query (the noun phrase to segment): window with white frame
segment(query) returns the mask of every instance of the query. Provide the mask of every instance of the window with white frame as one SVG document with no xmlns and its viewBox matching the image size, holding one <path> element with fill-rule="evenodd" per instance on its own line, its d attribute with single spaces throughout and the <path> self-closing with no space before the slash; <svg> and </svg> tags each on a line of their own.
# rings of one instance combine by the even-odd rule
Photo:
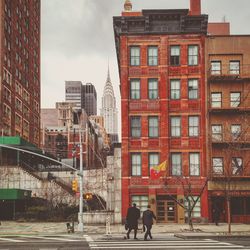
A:
<svg viewBox="0 0 250 250">
<path fill-rule="evenodd" d="M 151 99 L 157 99 L 158 97 L 158 80 L 156 79 L 149 79 L 148 82 L 148 98 Z"/>
<path fill-rule="evenodd" d="M 131 156 L 131 176 L 141 176 L 141 164 L 142 166 L 141 158 L 141 154 L 139 153 L 132 153 Z"/>
<path fill-rule="evenodd" d="M 130 82 L 130 98 L 133 99 L 140 99 L 140 80 L 138 79 L 132 79 Z"/>
<path fill-rule="evenodd" d="M 131 124 L 130 129 L 131 127 L 131 137 L 139 138 L 141 135 L 141 118 L 137 116 L 134 116 L 130 118 Z"/>
<path fill-rule="evenodd" d="M 189 136 L 190 136 L 194 137 L 199 136 L 199 116 L 189 116 Z"/>
<path fill-rule="evenodd" d="M 171 130 L 171 136 L 174 137 L 180 137 L 181 135 L 181 117 L 172 117 L 170 118 Z"/>
<path fill-rule="evenodd" d="M 140 47 L 132 46 L 134 47 L 130 47 L 130 65 L 133 66 L 139 66 L 140 64 Z"/>
<path fill-rule="evenodd" d="M 174 79 L 170 80 L 170 93 L 171 91 L 170 95 L 171 99 L 175 100 L 180 99 L 180 80 L 178 79 Z"/>
<path fill-rule="evenodd" d="M 170 65 L 175 66 L 179 66 L 180 64 L 180 46 L 171 46 L 170 49 Z"/>
<path fill-rule="evenodd" d="M 148 65 L 150 66 L 154 66 L 158 65 L 158 47 L 156 46 L 149 46 L 148 49 Z"/>
<path fill-rule="evenodd" d="M 212 165 L 213 173 L 215 174 L 219 174 L 219 175 L 223 174 L 223 158 L 221 157 L 213 157 L 212 160 Z"/>
<path fill-rule="evenodd" d="M 159 165 L 159 153 L 149 153 L 149 173 L 150 171 L 151 168 Z"/>
<path fill-rule="evenodd" d="M 189 162 L 190 172 L 190 176 L 199 176 L 200 174 L 200 154 L 198 153 L 190 153 L 189 156 Z"/>
<path fill-rule="evenodd" d="M 220 75 L 221 73 L 221 61 L 211 61 L 211 74 L 214 75 Z"/>
<path fill-rule="evenodd" d="M 218 124 L 213 125 L 211 126 L 212 134 L 212 140 L 215 141 L 222 141 L 222 125 Z"/>
<path fill-rule="evenodd" d="M 188 65 L 198 65 L 198 46 L 196 45 L 189 45 L 188 48 Z"/>
<path fill-rule="evenodd" d="M 221 107 L 222 105 L 222 93 L 212 93 L 211 96 L 211 106 L 214 107 Z"/>
<path fill-rule="evenodd" d="M 149 203 L 148 196 L 144 195 L 134 195 L 131 198 L 131 202 L 132 202 L 131 206 L 134 203 L 136 204 L 136 208 L 137 206 L 140 210 L 141 214 L 141 216 L 143 212 L 147 210 L 147 207 Z"/>
<path fill-rule="evenodd" d="M 201 217 L 201 207 L 200 198 L 199 198 L 195 205 L 195 206 L 192 211 L 192 216 L 193 218 L 197 218 Z M 190 206 L 191 208 L 196 200 L 197 200 L 198 196 L 194 196 L 186 198 L 185 197 L 185 201 L 184 204 L 187 209 L 189 206 L 189 204 L 188 204 L 190 201 Z M 186 209 L 185 214 L 185 218 L 188 218 L 188 213 Z"/>
<path fill-rule="evenodd" d="M 241 132 L 241 125 L 239 124 L 232 124 L 231 127 L 231 132 L 232 138 L 233 140 L 237 140 L 240 136 Z"/>
<path fill-rule="evenodd" d="M 233 157 L 232 160 L 232 174 L 235 175 L 241 175 L 243 170 L 243 162 L 242 158 L 238 157 Z"/>
<path fill-rule="evenodd" d="M 230 95 L 230 106 L 233 107 L 238 107 L 240 105 L 241 97 L 241 93 L 239 92 L 231 92 Z"/>
<path fill-rule="evenodd" d="M 240 61 L 230 61 L 229 64 L 229 70 L 230 74 L 236 74 L 236 75 L 240 74 Z"/>
<path fill-rule="evenodd" d="M 182 174 L 181 158 L 181 153 L 171 153 L 171 172 L 172 176 L 181 176 Z"/>
<path fill-rule="evenodd" d="M 159 135 L 159 124 L 158 117 L 148 117 L 148 121 L 149 125 L 148 123 L 149 129 L 149 137 L 158 137 Z"/>
<path fill-rule="evenodd" d="M 191 99 L 198 99 L 198 79 L 189 79 L 188 82 L 188 98 Z"/>
</svg>

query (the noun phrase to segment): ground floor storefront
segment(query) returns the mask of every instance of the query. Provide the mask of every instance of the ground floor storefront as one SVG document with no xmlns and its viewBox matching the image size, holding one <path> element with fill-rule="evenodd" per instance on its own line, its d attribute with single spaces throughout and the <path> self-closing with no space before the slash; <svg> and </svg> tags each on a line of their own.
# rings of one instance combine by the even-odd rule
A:
<svg viewBox="0 0 250 250">
<path fill-rule="evenodd" d="M 228 222 L 228 220 L 231 216 L 231 222 L 236 223 L 250 223 L 250 181 L 246 181 L 242 182 L 238 181 L 239 182 L 232 182 L 230 185 L 230 190 L 226 189 L 224 183 L 214 182 L 210 182 L 208 186 L 209 189 L 208 194 L 209 218 L 209 222 L 214 222 L 214 215 L 213 211 L 218 207 L 219 215 L 219 222 Z M 230 211 L 229 211 L 227 203 L 230 205 Z"/>
<path fill-rule="evenodd" d="M 27 190 L 15 189 L 0 189 L 0 212 L 1 210 L 0 216 L 0 220 L 15 220 L 16 216 L 16 214 L 20 212 L 24 212 L 26 209 L 27 201 L 31 196 L 31 191 Z"/>
<path fill-rule="evenodd" d="M 149 204 L 157 217 L 157 223 L 177 223 L 184 224 L 187 220 L 187 211 L 184 207 L 188 208 L 188 203 L 187 196 L 189 196 L 191 203 L 197 199 L 196 204 L 192 212 L 193 220 L 196 222 L 208 222 L 208 206 L 207 189 L 204 180 L 198 179 L 200 180 L 191 181 L 191 192 L 187 192 L 184 188 L 188 185 L 180 185 L 176 183 L 170 181 L 168 187 L 166 188 L 162 185 L 160 180 L 153 183 L 149 180 L 137 179 L 128 179 L 123 180 L 122 193 L 122 217 L 123 221 L 125 220 L 128 207 L 135 203 L 139 209 L 140 209 L 141 213 L 146 210 Z M 147 184 L 150 182 L 151 186 L 145 185 L 143 186 L 139 184 Z M 134 185 L 124 185 L 126 184 L 136 184 Z"/>
</svg>

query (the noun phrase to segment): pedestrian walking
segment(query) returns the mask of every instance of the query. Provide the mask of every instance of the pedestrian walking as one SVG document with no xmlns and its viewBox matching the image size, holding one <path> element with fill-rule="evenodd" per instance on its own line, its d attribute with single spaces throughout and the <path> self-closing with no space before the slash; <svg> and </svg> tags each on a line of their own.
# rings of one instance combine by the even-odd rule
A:
<svg viewBox="0 0 250 250">
<path fill-rule="evenodd" d="M 218 225 L 220 224 L 218 224 L 220 217 L 220 210 L 217 204 L 215 204 L 213 210 L 213 214 L 215 225 L 219 226 Z"/>
<path fill-rule="evenodd" d="M 153 238 L 151 234 L 152 224 L 153 226 L 153 219 L 157 220 L 156 219 L 156 217 L 154 213 L 150 209 L 150 205 L 148 205 L 147 210 L 143 212 L 143 216 L 142 218 L 143 224 L 143 228 L 144 226 L 146 227 L 146 231 L 144 236 L 144 240 L 147 240 L 148 235 L 149 236 L 151 240 Z"/>
<path fill-rule="evenodd" d="M 129 235 L 132 230 L 134 230 L 134 239 L 137 239 L 137 235 L 138 225 L 138 220 L 140 217 L 140 210 L 137 208 L 135 203 L 133 203 L 133 206 L 128 208 L 127 212 L 126 221 L 128 230 L 127 233 L 127 239 L 131 238 L 129 236 Z"/>
</svg>

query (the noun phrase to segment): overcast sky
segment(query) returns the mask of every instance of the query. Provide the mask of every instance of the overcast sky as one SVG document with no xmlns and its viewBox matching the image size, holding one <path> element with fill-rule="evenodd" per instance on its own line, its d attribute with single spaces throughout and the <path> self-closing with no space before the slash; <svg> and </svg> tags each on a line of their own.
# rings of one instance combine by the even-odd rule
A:
<svg viewBox="0 0 250 250">
<path fill-rule="evenodd" d="M 118 109 L 120 109 L 119 79 L 114 40 L 112 21 L 112 16 L 120 16 L 125 0 L 41 0 L 42 8 L 41 41 L 42 45 L 41 54 L 41 73 L 42 71 L 41 84 L 42 96 L 41 100 L 42 108 L 54 108 L 56 102 L 65 100 L 65 80 L 79 80 L 84 83 L 89 82 L 93 83 L 96 87 L 98 98 L 98 114 L 100 108 L 103 91 L 107 75 L 108 62 L 109 60 L 111 78 L 117 100 Z M 231 34 L 250 34 L 250 0 L 201 0 L 202 6 L 202 14 L 209 14 L 209 22 L 218 22 L 222 21 L 224 17 L 231 23 Z M 184 9 L 189 8 L 189 0 L 131 0 L 133 6 L 133 10 L 152 9 Z"/>
</svg>

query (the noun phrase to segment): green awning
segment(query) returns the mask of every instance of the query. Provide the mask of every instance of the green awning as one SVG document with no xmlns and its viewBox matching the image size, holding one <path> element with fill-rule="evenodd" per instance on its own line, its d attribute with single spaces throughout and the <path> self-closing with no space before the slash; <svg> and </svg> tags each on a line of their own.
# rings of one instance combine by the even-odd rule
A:
<svg viewBox="0 0 250 250">
<path fill-rule="evenodd" d="M 15 200 L 26 199 L 31 197 L 31 192 L 33 192 L 29 190 L 15 189 L 0 189 L 0 200 Z"/>
<path fill-rule="evenodd" d="M 14 147 L 20 148 L 32 151 L 37 152 L 41 154 L 42 154 L 42 150 L 36 147 L 37 146 L 27 141 L 21 137 L 19 136 L 0 136 L 0 144 L 13 146 Z"/>
</svg>

